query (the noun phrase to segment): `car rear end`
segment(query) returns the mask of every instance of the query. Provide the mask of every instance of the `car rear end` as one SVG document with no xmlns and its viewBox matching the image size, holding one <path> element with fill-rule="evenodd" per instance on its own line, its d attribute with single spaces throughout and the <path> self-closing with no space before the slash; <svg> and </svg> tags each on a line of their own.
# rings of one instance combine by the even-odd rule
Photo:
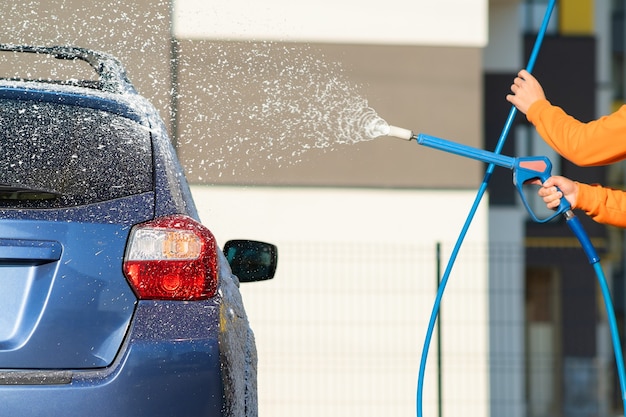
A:
<svg viewBox="0 0 626 417">
<path fill-rule="evenodd" d="M 210 231 L 199 222 L 184 177 L 159 119 L 143 100 L 104 91 L 92 92 L 80 86 L 45 86 L 23 81 L 0 81 L 0 144 L 3 154 L 0 164 L 0 249 L 0 416 L 76 415 L 103 416 L 186 416 L 257 415 L 224 394 L 238 388 L 244 395 L 253 396 L 244 380 L 231 383 L 223 376 L 222 367 L 240 357 L 255 362 L 254 342 L 231 272 Z M 245 369 L 223 373 L 239 379 L 247 373 L 251 382 L 256 379 L 254 362 Z"/>
</svg>

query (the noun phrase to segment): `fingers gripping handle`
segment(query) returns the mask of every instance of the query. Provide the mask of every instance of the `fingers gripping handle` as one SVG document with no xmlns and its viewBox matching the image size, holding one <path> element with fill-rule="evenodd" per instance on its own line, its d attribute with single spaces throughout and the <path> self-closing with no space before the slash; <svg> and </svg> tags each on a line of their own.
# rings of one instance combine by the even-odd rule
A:
<svg viewBox="0 0 626 417">
<path fill-rule="evenodd" d="M 566 223 L 581 245 L 588 259 L 590 264 L 598 263 L 600 259 L 588 235 L 584 229 L 580 221 L 573 212 L 569 203 L 565 198 L 561 198 L 561 202 L 558 208 L 554 214 L 546 219 L 538 219 L 526 199 L 521 186 L 526 182 L 538 179 L 542 183 L 551 176 L 552 165 L 549 159 L 543 155 L 539 157 L 528 157 L 516 158 L 514 172 L 514 182 L 518 190 L 523 202 L 534 221 L 541 223 L 546 222 L 561 214 L 565 217 Z"/>
<path fill-rule="evenodd" d="M 515 158 L 514 167 L 514 182 L 518 190 L 522 200 L 528 212 L 535 222 L 544 223 L 555 218 L 557 216 L 563 214 L 566 220 L 566 223 L 581 245 L 591 265 L 600 261 L 600 259 L 588 235 L 584 229 L 580 221 L 574 214 L 568 201 L 564 198 L 562 198 L 559 206 L 553 215 L 545 219 L 538 218 L 530 206 L 522 189 L 523 184 L 529 181 L 538 180 L 542 183 L 551 177 L 552 164 L 548 158 L 544 156 L 538 156 L 534 157 L 525 157 Z"/>
<path fill-rule="evenodd" d="M 566 198 L 562 198 L 559 206 L 555 212 L 550 216 L 546 218 L 539 218 L 535 213 L 526 198 L 523 188 L 524 183 L 535 180 L 539 180 L 542 183 L 548 179 L 551 175 L 552 165 L 549 159 L 544 156 L 537 156 L 533 157 L 523 157 L 515 158 L 515 164 L 513 174 L 513 181 L 516 187 L 524 205 L 534 222 L 545 223 L 566 212 L 572 208 Z"/>
</svg>

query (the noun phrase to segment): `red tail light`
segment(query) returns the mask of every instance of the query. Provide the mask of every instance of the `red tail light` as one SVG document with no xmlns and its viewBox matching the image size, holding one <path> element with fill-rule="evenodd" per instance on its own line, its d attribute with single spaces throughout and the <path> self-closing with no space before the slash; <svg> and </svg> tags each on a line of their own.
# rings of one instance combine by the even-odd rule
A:
<svg viewBox="0 0 626 417">
<path fill-rule="evenodd" d="M 139 299 L 196 300 L 209 298 L 215 295 L 218 287 L 217 262 L 217 247 L 214 236 L 205 226 L 186 216 L 178 215 L 162 218 L 135 226 L 131 231 L 123 265 L 124 273 Z"/>
</svg>

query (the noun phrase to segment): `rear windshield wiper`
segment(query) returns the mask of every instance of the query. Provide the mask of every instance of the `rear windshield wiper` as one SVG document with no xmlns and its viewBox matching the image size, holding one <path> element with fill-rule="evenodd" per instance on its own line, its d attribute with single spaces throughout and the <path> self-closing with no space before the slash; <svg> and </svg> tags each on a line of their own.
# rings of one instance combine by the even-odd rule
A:
<svg viewBox="0 0 626 417">
<path fill-rule="evenodd" d="M 46 200 L 59 198 L 62 194 L 56 191 L 39 188 L 35 188 L 18 184 L 12 184 L 0 183 L 0 200 Z"/>
</svg>

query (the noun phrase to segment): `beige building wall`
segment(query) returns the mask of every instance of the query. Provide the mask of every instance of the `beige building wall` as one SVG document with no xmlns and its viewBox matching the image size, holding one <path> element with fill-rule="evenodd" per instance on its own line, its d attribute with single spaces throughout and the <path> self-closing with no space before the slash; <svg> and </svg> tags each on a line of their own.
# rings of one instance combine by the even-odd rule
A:
<svg viewBox="0 0 626 417">
<path fill-rule="evenodd" d="M 399 45 L 340 42 L 302 42 L 291 40 L 242 41 L 266 19 L 297 26 L 298 18 L 287 4 L 280 14 L 253 16 L 245 9 L 232 20 L 251 24 L 233 25 L 233 38 L 226 40 L 179 27 L 178 61 L 175 80 L 180 96 L 175 128 L 179 153 L 187 169 L 202 220 L 213 228 L 220 242 L 243 237 L 271 241 L 279 246 L 279 266 L 275 280 L 241 287 L 258 343 L 260 415 L 277 416 L 415 415 L 416 384 L 423 339 L 436 290 L 435 245 L 441 241 L 445 263 L 482 178 L 482 164 L 390 138 L 360 141 L 360 132 L 344 125 L 355 125 L 351 111 L 337 115 L 337 107 L 349 108 L 352 101 L 338 94 L 328 101 L 322 92 L 338 90 L 349 97 L 366 99 L 368 106 L 389 123 L 482 148 L 482 45 L 421 43 Z M 443 309 L 443 415 L 489 416 L 488 271 L 486 259 L 488 215 L 486 197 L 476 216 L 460 258 Z M 424 408 L 426 415 L 437 414 L 436 348 L 432 346 L 425 383 Z M 195 1 L 214 12 L 197 17 L 211 33 L 211 19 L 219 20 L 218 7 Z M 477 21 L 465 19 L 477 33 L 467 34 L 446 32 L 457 40 L 471 38 L 483 29 Z M 395 15 L 396 21 L 424 22 L 424 15 Z M 350 20 L 359 20 L 358 12 L 369 7 L 363 2 L 350 12 Z M 459 16 L 445 14 L 425 25 L 436 25 Z M 462 0 L 463 6 L 486 6 L 487 2 Z M 418 7 L 441 7 L 441 2 L 423 2 Z M 262 4 L 269 10 L 283 1 L 272 0 Z M 318 1 L 313 8 L 323 9 L 327 4 Z M 321 19 L 318 33 L 326 33 Z M 280 35 L 280 27 L 269 31 Z"/>
</svg>

